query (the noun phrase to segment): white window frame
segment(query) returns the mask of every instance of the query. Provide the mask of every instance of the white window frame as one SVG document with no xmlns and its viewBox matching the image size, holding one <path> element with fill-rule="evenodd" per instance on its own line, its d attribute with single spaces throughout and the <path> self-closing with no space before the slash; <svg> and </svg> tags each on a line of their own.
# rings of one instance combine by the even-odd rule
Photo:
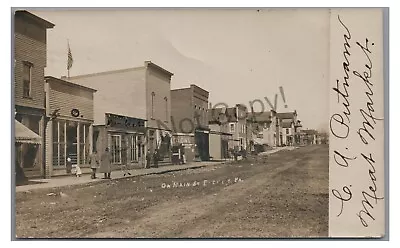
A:
<svg viewBox="0 0 400 248">
<path fill-rule="evenodd" d="M 130 162 L 134 162 L 138 161 L 138 157 L 137 140 L 137 135 L 131 135 L 130 138 L 130 158 L 129 156 Z"/>
</svg>

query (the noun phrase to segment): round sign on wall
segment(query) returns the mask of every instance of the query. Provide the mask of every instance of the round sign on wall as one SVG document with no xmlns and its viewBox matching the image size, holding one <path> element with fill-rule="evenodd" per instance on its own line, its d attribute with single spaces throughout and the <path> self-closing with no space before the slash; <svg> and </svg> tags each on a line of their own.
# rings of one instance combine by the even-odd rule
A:
<svg viewBox="0 0 400 248">
<path fill-rule="evenodd" d="M 71 111 L 71 115 L 74 117 L 78 117 L 80 114 L 79 110 L 77 109 L 72 109 Z"/>
</svg>

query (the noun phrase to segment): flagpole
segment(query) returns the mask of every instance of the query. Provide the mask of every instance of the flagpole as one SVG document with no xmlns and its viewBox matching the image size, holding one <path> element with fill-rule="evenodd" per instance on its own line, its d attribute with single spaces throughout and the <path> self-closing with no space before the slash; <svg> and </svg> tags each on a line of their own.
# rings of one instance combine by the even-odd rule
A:
<svg viewBox="0 0 400 248">
<path fill-rule="evenodd" d="M 68 64 L 68 60 L 67 63 L 67 77 L 69 80 L 70 76 L 70 72 Z M 67 46 L 68 50 L 67 52 L 68 54 L 70 49 L 69 44 L 69 39 L 67 39 Z"/>
</svg>

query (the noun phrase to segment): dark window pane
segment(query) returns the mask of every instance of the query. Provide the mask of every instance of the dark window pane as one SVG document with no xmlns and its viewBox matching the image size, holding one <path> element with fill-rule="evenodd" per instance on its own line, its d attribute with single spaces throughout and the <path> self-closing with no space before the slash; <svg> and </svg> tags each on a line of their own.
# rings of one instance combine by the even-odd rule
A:
<svg viewBox="0 0 400 248">
<path fill-rule="evenodd" d="M 82 144 L 80 146 L 80 155 L 79 153 L 80 159 L 79 158 L 80 164 L 86 164 L 86 157 L 85 150 L 85 146 L 86 145 Z"/>
<path fill-rule="evenodd" d="M 52 127 L 53 131 L 52 129 L 53 137 L 53 143 L 57 143 L 58 141 L 58 123 L 57 121 L 53 121 Z"/>
<path fill-rule="evenodd" d="M 59 166 L 58 163 L 59 163 L 58 156 L 59 152 L 58 154 L 58 144 L 54 143 L 53 144 L 53 165 L 54 167 L 58 167 Z"/>
<path fill-rule="evenodd" d="M 23 69 L 23 78 L 24 82 L 25 80 L 27 81 L 31 81 L 31 65 L 27 64 L 24 64 Z"/>
<path fill-rule="evenodd" d="M 60 139 L 60 143 L 65 143 L 65 121 L 59 121 L 60 125 L 59 123 L 60 127 L 59 131 Z"/>
</svg>

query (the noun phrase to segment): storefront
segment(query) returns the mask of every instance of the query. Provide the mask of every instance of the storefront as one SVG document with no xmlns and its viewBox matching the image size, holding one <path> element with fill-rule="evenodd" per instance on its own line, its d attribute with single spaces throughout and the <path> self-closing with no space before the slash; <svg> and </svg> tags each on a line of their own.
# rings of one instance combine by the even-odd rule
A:
<svg viewBox="0 0 400 248">
<path fill-rule="evenodd" d="M 29 153 L 30 150 L 37 151 L 38 147 L 42 144 L 42 138 L 37 134 L 21 123 L 15 119 L 15 170 L 17 178 L 17 182 L 29 176 L 25 173 L 27 165 L 29 165 L 32 160 L 36 158 L 35 154 Z M 40 174 L 40 167 L 38 169 L 38 170 Z"/>
<path fill-rule="evenodd" d="M 26 176 L 30 178 L 41 177 L 43 174 L 43 142 L 41 138 L 34 143 L 30 142 L 18 142 L 19 155 L 21 160 L 21 165 L 23 169 Z M 17 131 L 22 132 L 26 135 L 28 133 L 32 133 L 37 135 L 37 137 L 42 137 L 43 133 L 43 119 L 44 111 L 42 110 L 30 108 L 26 107 L 16 106 L 16 112 L 15 116 L 16 124 L 16 128 L 19 126 L 18 130 L 16 129 L 16 135 L 18 135 Z M 29 130 L 30 132 L 26 131 Z"/>
<path fill-rule="evenodd" d="M 90 172 L 90 168 L 88 158 L 92 151 L 93 124 L 94 120 L 93 111 L 93 97 L 96 90 L 72 83 L 68 81 L 48 76 L 45 76 L 45 82 L 46 104 L 45 151 L 45 175 L 48 177 L 71 174 L 71 167 L 66 165 L 69 157 L 73 165 L 79 165 L 84 173 Z"/>
<path fill-rule="evenodd" d="M 167 163 L 171 162 L 171 152 L 172 142 L 173 136 L 171 131 L 153 128 L 147 128 L 147 140 L 148 148 L 152 154 L 157 148 L 160 158 L 160 162 L 163 163 Z"/>
<path fill-rule="evenodd" d="M 173 136 L 173 145 L 176 146 L 182 145 L 184 148 L 185 157 L 187 162 L 191 162 L 194 161 L 195 157 L 195 150 L 194 134 L 192 133 L 174 133 Z"/>
<path fill-rule="evenodd" d="M 219 160 L 224 160 L 229 158 L 230 157 L 229 150 L 229 141 L 232 137 L 232 133 L 226 133 L 218 131 L 212 130 L 209 135 L 209 141 L 210 159 L 218 161 Z"/>
<path fill-rule="evenodd" d="M 195 153 L 195 158 L 200 160 L 203 161 L 207 161 L 210 159 L 209 148 L 209 137 L 210 129 L 206 128 L 196 128 L 195 131 L 195 142 L 196 146 Z"/>
<path fill-rule="evenodd" d="M 70 158 L 73 165 L 78 165 L 83 168 L 88 167 L 89 162 L 88 160 L 90 152 L 91 136 L 92 123 L 80 120 L 60 118 L 59 119 L 52 121 L 52 156 L 53 174 L 63 174 L 65 169 L 65 173 L 70 173 L 66 166 L 67 159 Z"/>
<path fill-rule="evenodd" d="M 137 118 L 118 115 L 110 113 L 105 113 L 106 125 L 98 125 L 94 127 L 93 140 L 94 143 L 93 150 L 98 152 L 99 156 L 104 153 L 106 148 L 110 149 L 113 168 L 115 170 L 120 168 L 123 166 L 129 169 L 144 167 L 146 150 L 145 127 L 145 120 Z"/>
</svg>

